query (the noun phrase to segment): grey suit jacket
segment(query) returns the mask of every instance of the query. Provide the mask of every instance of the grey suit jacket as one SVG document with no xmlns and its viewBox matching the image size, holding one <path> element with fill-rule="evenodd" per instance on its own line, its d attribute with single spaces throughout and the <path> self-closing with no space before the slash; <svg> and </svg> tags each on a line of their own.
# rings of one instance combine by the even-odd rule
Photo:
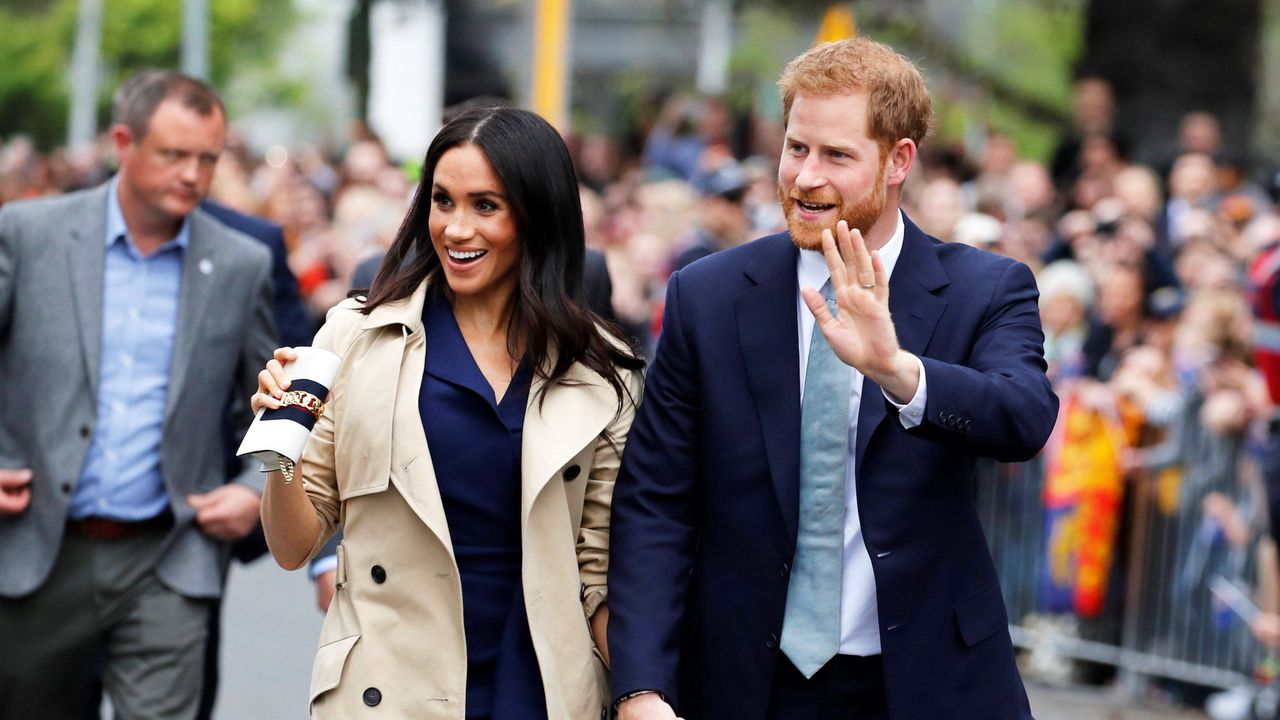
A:
<svg viewBox="0 0 1280 720">
<path fill-rule="evenodd" d="M 101 347 L 107 185 L 69 195 L 7 204 L 0 211 L 0 466 L 32 468 L 32 504 L 19 516 L 0 516 L 0 597 L 20 597 L 35 591 L 47 579 L 60 549 L 68 505 L 83 466 L 95 424 Z M 228 547 L 198 531 L 186 495 L 211 491 L 225 482 L 221 415 L 230 397 L 248 397 L 256 387 L 256 376 L 273 351 L 271 256 L 261 245 L 197 210 L 191 216 L 190 236 L 183 263 L 177 330 L 163 430 L 161 467 L 175 521 L 157 565 L 158 577 L 170 588 L 189 597 L 218 597 Z M 236 481 L 261 489 L 262 475 L 248 463 Z M 241 433 L 249 422 L 247 402 L 235 426 Z"/>
</svg>

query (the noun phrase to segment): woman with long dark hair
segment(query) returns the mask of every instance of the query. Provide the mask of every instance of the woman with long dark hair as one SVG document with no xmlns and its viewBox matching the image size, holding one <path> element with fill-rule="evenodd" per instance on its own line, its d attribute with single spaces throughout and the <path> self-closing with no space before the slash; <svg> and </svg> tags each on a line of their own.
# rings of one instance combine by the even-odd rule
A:
<svg viewBox="0 0 1280 720">
<path fill-rule="evenodd" d="M 599 719 L 608 706 L 605 585 L 612 486 L 639 392 L 641 365 L 614 330 L 603 326 L 583 305 L 584 234 L 576 179 L 566 148 L 554 128 L 532 112 L 492 107 L 463 113 L 440 130 L 426 154 L 422 184 L 368 297 L 349 298 L 331 311 L 314 344 L 342 355 L 342 364 L 292 481 L 274 472 L 263 495 L 263 522 L 271 552 L 284 568 L 302 567 L 343 522 L 344 540 L 338 551 L 337 592 L 327 614 L 312 678 L 311 703 L 314 718 L 349 718 L 374 706 L 393 717 L 508 720 Z M 254 410 L 295 402 L 282 366 L 297 355 L 283 347 L 261 374 Z"/>
</svg>

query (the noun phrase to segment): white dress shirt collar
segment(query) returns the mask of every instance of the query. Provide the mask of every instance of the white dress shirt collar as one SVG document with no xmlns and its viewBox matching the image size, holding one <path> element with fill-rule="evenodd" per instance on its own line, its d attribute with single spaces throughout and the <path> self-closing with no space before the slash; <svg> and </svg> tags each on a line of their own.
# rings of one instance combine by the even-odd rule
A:
<svg viewBox="0 0 1280 720">
<path fill-rule="evenodd" d="M 830 275 L 824 256 L 820 250 L 800 250 L 797 266 L 800 288 L 809 287 L 820 289 L 826 282 Z M 902 213 L 900 209 L 897 213 L 897 222 L 894 232 L 879 252 L 887 276 L 891 277 L 902 249 L 905 232 L 905 225 Z"/>
</svg>

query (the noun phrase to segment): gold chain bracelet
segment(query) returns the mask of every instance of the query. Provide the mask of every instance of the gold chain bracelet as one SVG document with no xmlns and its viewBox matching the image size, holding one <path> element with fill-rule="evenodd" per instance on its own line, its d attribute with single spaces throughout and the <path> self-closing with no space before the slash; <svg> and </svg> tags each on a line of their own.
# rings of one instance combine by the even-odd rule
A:
<svg viewBox="0 0 1280 720">
<path fill-rule="evenodd" d="M 280 400 L 282 407 L 297 407 L 307 412 L 318 419 L 322 416 L 326 405 L 316 396 L 310 393 L 303 391 L 289 391 L 284 393 Z"/>
</svg>

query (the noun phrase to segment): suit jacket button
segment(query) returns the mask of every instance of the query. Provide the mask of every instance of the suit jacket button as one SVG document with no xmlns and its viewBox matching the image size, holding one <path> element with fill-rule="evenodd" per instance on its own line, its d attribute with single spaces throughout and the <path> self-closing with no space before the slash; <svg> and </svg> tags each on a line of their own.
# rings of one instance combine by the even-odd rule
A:
<svg viewBox="0 0 1280 720">
<path fill-rule="evenodd" d="M 386 579 L 386 571 L 381 565 L 374 565 L 371 569 L 371 576 L 375 583 L 382 584 Z"/>
<path fill-rule="evenodd" d="M 778 643 L 778 639 L 776 635 L 770 634 L 768 638 L 765 643 L 765 647 L 771 650 L 776 648 Z"/>
<path fill-rule="evenodd" d="M 779 569 L 779 575 L 784 578 L 788 577 L 789 573 L 789 563 L 783 562 Z"/>
<path fill-rule="evenodd" d="M 61 483 L 61 490 L 64 495 L 70 495 L 73 489 L 72 484 L 68 482 Z"/>
<path fill-rule="evenodd" d="M 90 437 L 91 433 L 91 426 L 88 424 L 84 424 L 79 428 L 79 433 L 82 438 L 86 438 Z"/>
<path fill-rule="evenodd" d="M 372 707 L 376 706 L 381 703 L 382 696 L 379 690 L 375 687 L 370 687 L 365 690 L 363 694 L 363 701 L 367 706 Z"/>
<path fill-rule="evenodd" d="M 567 482 L 575 480 L 580 474 L 581 470 L 580 466 L 575 464 L 570 466 L 563 471 L 562 476 L 563 480 Z"/>
</svg>

